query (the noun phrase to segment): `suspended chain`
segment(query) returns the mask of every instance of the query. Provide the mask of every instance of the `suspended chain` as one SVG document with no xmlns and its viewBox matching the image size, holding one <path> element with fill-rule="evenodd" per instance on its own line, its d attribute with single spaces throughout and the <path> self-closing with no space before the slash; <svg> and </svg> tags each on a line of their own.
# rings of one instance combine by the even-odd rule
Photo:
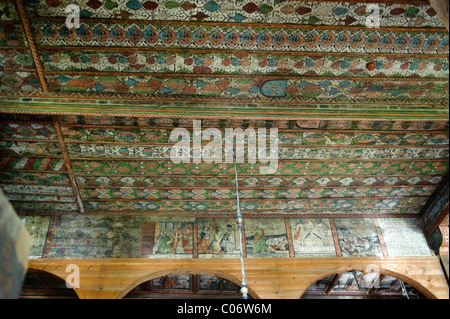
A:
<svg viewBox="0 0 450 319">
<path fill-rule="evenodd" d="M 233 158 L 235 174 L 236 197 L 237 207 L 237 212 L 236 221 L 239 232 L 239 236 L 240 258 L 241 264 L 242 284 L 241 282 L 242 287 L 240 291 L 244 300 L 248 298 L 248 285 L 245 274 L 244 263 L 243 251 L 242 242 L 242 230 L 243 220 L 240 209 L 240 199 L 239 194 L 238 177 L 237 168 L 236 151 L 234 137 L 233 139 Z M 231 129 L 231 121 L 228 117 L 228 122 Z"/>
</svg>

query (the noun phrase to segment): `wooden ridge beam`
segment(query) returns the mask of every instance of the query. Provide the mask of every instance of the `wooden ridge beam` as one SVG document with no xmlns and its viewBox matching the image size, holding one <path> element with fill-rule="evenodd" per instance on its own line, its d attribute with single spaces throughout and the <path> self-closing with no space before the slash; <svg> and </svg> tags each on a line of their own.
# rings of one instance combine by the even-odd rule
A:
<svg viewBox="0 0 450 319">
<path fill-rule="evenodd" d="M 365 113 L 343 112 L 339 110 L 335 112 L 326 112 L 319 110 L 316 112 L 292 112 L 276 111 L 255 113 L 255 110 L 249 111 L 240 110 L 236 111 L 224 110 L 189 110 L 187 115 L 185 110 L 171 109 L 127 109 L 108 106 L 104 108 L 83 106 L 83 110 L 77 109 L 62 105 L 54 106 L 44 105 L 34 105 L 26 103 L 20 106 L 5 104 L 0 104 L 0 113 L 33 114 L 66 115 L 109 116 L 160 118 L 209 119 L 226 119 L 230 118 L 237 119 L 262 120 L 299 120 L 308 119 L 333 120 L 339 119 L 350 120 L 365 120 L 375 118 L 383 118 L 387 120 L 396 120 L 419 121 L 441 120 L 448 119 L 448 113 L 441 113 L 431 114 L 423 112 L 413 114 L 409 111 L 404 113 L 388 113 L 382 112 Z M 179 99 L 162 99 L 169 101 L 176 101 Z M 242 101 L 242 103 L 252 103 L 248 101 Z M 225 102 L 218 100 L 214 102 Z M 187 100 L 194 101 L 197 99 Z"/>
<path fill-rule="evenodd" d="M 440 18 L 447 30 L 448 32 L 449 30 L 449 1 L 447 0 L 429 0 L 429 2 Z"/>
<path fill-rule="evenodd" d="M 443 174 L 443 179 L 438 186 L 425 205 L 422 209 L 420 216 L 423 218 L 426 212 L 430 207 L 438 198 L 439 194 L 449 181 L 448 171 L 444 176 Z"/>
<path fill-rule="evenodd" d="M 53 124 L 55 128 L 63 155 L 63 156 L 67 170 L 68 175 L 73 189 L 73 193 L 80 213 L 84 213 L 83 203 L 80 196 L 76 181 L 75 176 L 72 170 L 70 160 L 64 140 L 64 139 L 60 125 L 58 116 L 53 116 Z"/>
<path fill-rule="evenodd" d="M 23 0 L 16 0 L 16 7 L 20 17 L 24 31 L 26 39 L 28 43 L 29 47 L 33 60 L 39 79 L 42 89 L 43 93 L 49 93 L 49 87 L 45 77 L 43 65 L 41 60 L 39 54 L 37 47 L 35 38 L 32 31 L 30 23 L 28 18 Z"/>
<path fill-rule="evenodd" d="M 449 204 L 447 203 L 443 209 L 436 218 L 436 219 L 432 225 L 427 229 L 427 233 L 431 236 L 431 235 L 435 230 L 436 228 L 440 227 L 443 222 L 445 221 L 449 214 Z"/>
</svg>

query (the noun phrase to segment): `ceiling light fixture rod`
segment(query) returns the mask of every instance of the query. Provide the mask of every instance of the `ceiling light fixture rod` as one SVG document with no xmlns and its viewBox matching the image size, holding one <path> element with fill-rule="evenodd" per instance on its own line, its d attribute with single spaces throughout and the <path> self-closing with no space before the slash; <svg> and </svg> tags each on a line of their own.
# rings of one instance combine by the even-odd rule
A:
<svg viewBox="0 0 450 319">
<path fill-rule="evenodd" d="M 402 295 L 406 297 L 408 299 L 410 299 L 404 283 L 403 281 L 399 279 L 400 281 L 401 288 L 402 292 Z"/>
<path fill-rule="evenodd" d="M 235 174 L 236 198 L 237 210 L 237 214 L 236 221 L 239 232 L 239 236 L 240 258 L 241 264 L 242 284 L 241 282 L 242 287 L 240 291 L 244 300 L 248 298 L 248 285 L 245 274 L 244 263 L 243 253 L 242 240 L 242 230 L 243 220 L 240 209 L 240 202 L 238 182 L 237 163 L 236 157 L 235 138 L 233 138 L 233 158 Z M 232 119 L 228 118 L 228 123 L 231 129 L 231 120 Z"/>
</svg>

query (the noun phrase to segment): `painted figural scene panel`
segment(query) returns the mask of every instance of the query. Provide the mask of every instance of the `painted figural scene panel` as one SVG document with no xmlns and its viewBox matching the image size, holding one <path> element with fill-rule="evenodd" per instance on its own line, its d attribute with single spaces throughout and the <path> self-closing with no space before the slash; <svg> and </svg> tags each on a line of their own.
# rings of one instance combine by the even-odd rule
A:
<svg viewBox="0 0 450 319">
<path fill-rule="evenodd" d="M 32 238 L 32 250 L 30 258 L 195 258 L 240 258 L 239 232 L 234 218 L 205 218 L 158 216 L 135 216 L 66 215 L 62 216 L 20 216 Z M 264 257 L 291 257 L 295 258 L 339 256 L 336 245 L 339 241 L 339 249 L 343 257 L 383 256 L 383 246 L 388 256 L 430 256 L 431 252 L 418 220 L 414 218 L 346 218 L 334 219 L 335 227 L 327 218 L 294 218 L 290 219 L 276 218 L 244 218 L 243 236 L 244 256 L 249 258 Z M 375 221 L 380 225 L 378 233 Z M 334 226 L 338 232 L 333 233 Z"/>
<path fill-rule="evenodd" d="M 289 257 L 289 247 L 286 229 L 285 219 L 260 219 L 256 218 L 254 219 L 246 219 L 244 223 L 247 257 Z"/>
<path fill-rule="evenodd" d="M 330 223 L 328 219 L 290 219 L 290 223 L 295 257 L 329 257 L 336 256 L 336 252 L 331 229 Z"/>
<path fill-rule="evenodd" d="M 47 254 L 48 258 L 192 258 L 193 236 L 193 221 L 188 219 L 167 217 L 162 220 L 158 217 L 114 216 L 72 216 L 57 218 L 52 235 L 53 235 Z"/>
<path fill-rule="evenodd" d="M 383 256 L 381 245 L 373 219 L 364 218 L 358 219 L 344 219 L 335 219 L 335 223 L 340 246 L 343 257 L 364 256 Z"/>
<path fill-rule="evenodd" d="M 235 258 L 240 256 L 240 240 L 238 228 L 234 219 L 212 219 L 203 218 L 201 219 L 197 219 L 198 239 L 198 253 L 200 258 L 209 258 L 220 257 Z"/>
</svg>

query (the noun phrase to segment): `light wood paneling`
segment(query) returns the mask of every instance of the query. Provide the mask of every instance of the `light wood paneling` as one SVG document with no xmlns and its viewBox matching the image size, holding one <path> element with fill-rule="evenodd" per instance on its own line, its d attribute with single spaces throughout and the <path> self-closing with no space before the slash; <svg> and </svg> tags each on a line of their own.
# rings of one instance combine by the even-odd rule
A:
<svg viewBox="0 0 450 319">
<path fill-rule="evenodd" d="M 432 257 L 374 257 L 352 258 L 248 258 L 245 262 L 246 275 L 249 285 L 250 295 L 255 298 L 270 299 L 295 299 L 300 298 L 308 287 L 318 280 L 332 274 L 346 272 L 354 269 L 369 272 L 378 267 L 381 274 L 397 277 L 413 286 L 429 298 L 449 299 L 449 288 L 437 256 Z M 241 281 L 241 267 L 239 259 L 210 259 L 200 260 L 196 259 L 160 260 L 136 259 L 111 259 L 107 260 L 95 259 L 36 259 L 30 261 L 29 268 L 43 270 L 65 279 L 71 272 L 65 272 L 67 266 L 71 264 L 78 265 L 80 272 L 80 288 L 75 289 L 80 298 L 96 299 L 122 298 L 132 289 L 143 282 L 169 274 L 203 274 L 219 276 L 240 285 Z"/>
</svg>

